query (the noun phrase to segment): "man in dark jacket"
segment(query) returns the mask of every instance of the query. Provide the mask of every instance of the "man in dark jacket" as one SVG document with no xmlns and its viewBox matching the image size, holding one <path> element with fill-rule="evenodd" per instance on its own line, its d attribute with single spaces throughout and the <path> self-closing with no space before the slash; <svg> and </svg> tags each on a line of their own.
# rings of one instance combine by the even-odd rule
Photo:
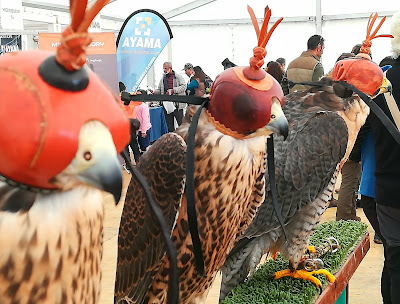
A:
<svg viewBox="0 0 400 304">
<path fill-rule="evenodd" d="M 380 230 L 384 240 L 384 253 L 385 259 L 382 273 L 381 286 L 383 301 L 386 304 L 391 304 L 400 303 L 400 144 L 397 143 L 377 117 L 371 112 L 371 125 L 374 133 L 375 145 L 375 156 L 376 164 L 375 175 L 376 179 L 375 194 L 376 207 Z M 395 60 L 393 65 L 387 72 L 386 76 L 392 85 L 393 91 L 393 97 L 398 109 L 400 106 L 400 10 L 392 18 L 391 34 L 393 35 L 392 44 L 393 57 Z M 390 119 L 394 122 L 385 97 L 384 95 L 378 95 L 374 100 Z"/>
</svg>

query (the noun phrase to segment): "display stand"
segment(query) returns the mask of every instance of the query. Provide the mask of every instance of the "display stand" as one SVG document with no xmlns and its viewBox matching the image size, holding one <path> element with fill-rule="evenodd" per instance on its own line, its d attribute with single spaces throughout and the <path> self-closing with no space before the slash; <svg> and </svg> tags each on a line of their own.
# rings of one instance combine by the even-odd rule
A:
<svg viewBox="0 0 400 304">
<path fill-rule="evenodd" d="M 315 302 L 315 304 L 334 304 L 340 298 L 340 303 L 344 303 L 348 303 L 348 292 L 347 287 L 350 280 L 356 270 L 363 259 L 367 253 L 370 247 L 370 243 L 369 234 L 366 234 L 359 243 L 355 249 L 349 256 L 345 263 L 339 271 L 334 275 L 336 279 L 335 283 L 330 284 L 326 287 L 318 298 Z M 346 294 L 344 302 L 342 301 L 343 297 L 344 296 L 340 297 L 344 290 Z"/>
</svg>

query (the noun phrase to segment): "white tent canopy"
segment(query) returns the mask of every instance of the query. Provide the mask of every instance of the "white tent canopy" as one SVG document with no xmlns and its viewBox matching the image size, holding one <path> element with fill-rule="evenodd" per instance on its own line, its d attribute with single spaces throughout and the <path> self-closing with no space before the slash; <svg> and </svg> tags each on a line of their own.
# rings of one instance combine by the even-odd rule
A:
<svg viewBox="0 0 400 304">
<path fill-rule="evenodd" d="M 124 20 L 134 11 L 145 8 L 154 10 L 162 14 L 169 22 L 174 37 L 154 63 L 154 71 L 146 81 L 153 87 L 161 77 L 163 61 L 171 61 L 175 71 L 184 75 L 182 68 L 186 62 L 201 66 L 205 72 L 214 78 L 223 70 L 221 63 L 226 57 L 238 65 L 247 65 L 252 54 L 252 50 L 256 45 L 256 36 L 247 11 L 247 4 L 251 5 L 259 21 L 263 16 L 264 8 L 267 4 L 272 9 L 272 22 L 281 17 L 285 18 L 273 34 L 267 46 L 266 63 L 279 57 L 284 57 L 288 63 L 306 49 L 306 42 L 311 35 L 320 33 L 325 39 L 325 48 L 322 61 L 326 74 L 331 69 L 337 57 L 344 52 L 350 52 L 354 45 L 363 41 L 365 37 L 368 18 L 371 13 L 378 12 L 379 16 L 389 16 L 379 33 L 384 34 L 389 33 L 391 16 L 400 9 L 400 2 L 393 0 L 386 1 L 384 12 L 380 2 L 375 0 L 334 1 L 310 0 L 301 1 L 293 0 L 270 1 L 250 0 L 199 0 L 195 1 L 181 0 L 168 1 L 154 0 L 139 1 L 127 0 L 112 0 L 101 12 L 100 20 L 102 31 L 111 31 L 117 34 Z M 0 30 L 0 34 L 9 33 L 24 33 L 26 48 L 37 48 L 35 35 L 40 32 L 52 32 L 61 30 L 69 23 L 68 0 L 22 0 L 24 24 L 24 31 Z M 390 38 L 380 38 L 373 41 L 371 50 L 374 61 L 378 62 L 386 56 L 390 55 Z M 145 79 L 141 86 L 145 88 L 147 84 Z"/>
</svg>

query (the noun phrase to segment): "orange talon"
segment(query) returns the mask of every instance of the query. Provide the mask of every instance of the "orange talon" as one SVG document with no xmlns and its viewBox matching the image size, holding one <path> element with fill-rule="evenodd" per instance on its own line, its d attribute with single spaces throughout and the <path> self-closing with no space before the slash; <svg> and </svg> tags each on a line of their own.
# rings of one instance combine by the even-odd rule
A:
<svg viewBox="0 0 400 304">
<path fill-rule="evenodd" d="M 291 271 L 288 269 L 280 271 L 279 271 L 274 274 L 274 279 L 279 279 L 283 277 L 288 276 L 305 280 L 307 280 L 315 284 L 318 288 L 322 288 L 322 284 L 321 281 L 313 276 L 313 274 L 324 274 L 328 279 L 330 283 L 334 283 L 335 282 L 335 278 L 331 273 L 324 269 L 320 269 L 315 271 L 310 272 L 302 269 L 300 270 Z"/>
<path fill-rule="evenodd" d="M 291 274 L 292 272 L 288 269 L 284 269 L 286 270 L 279 271 L 274 274 L 274 279 L 279 279 L 286 276 L 292 276 Z"/>
<path fill-rule="evenodd" d="M 316 253 L 317 252 L 314 246 L 308 245 L 310 246 L 307 246 L 308 251 L 311 253 Z"/>
<path fill-rule="evenodd" d="M 334 283 L 335 281 L 335 277 L 330 272 L 325 269 L 318 269 L 320 270 L 313 271 L 312 274 L 324 274 L 327 278 L 330 283 Z"/>
</svg>

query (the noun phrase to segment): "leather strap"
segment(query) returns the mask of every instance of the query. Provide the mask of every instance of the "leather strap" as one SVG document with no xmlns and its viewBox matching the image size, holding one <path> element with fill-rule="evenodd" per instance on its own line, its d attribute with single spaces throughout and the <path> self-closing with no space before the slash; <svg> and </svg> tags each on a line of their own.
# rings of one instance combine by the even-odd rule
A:
<svg viewBox="0 0 400 304">
<path fill-rule="evenodd" d="M 399 131 L 400 129 L 400 112 L 394 98 L 390 92 L 386 92 L 388 93 L 384 93 L 384 96 L 389 109 L 396 126 Z M 387 71 L 387 69 L 384 73 L 384 77 L 386 77 Z"/>
<path fill-rule="evenodd" d="M 277 192 L 275 176 L 275 170 L 274 149 L 273 134 L 271 134 L 269 138 L 267 140 L 267 158 L 268 170 L 269 180 L 270 186 L 271 198 L 276 216 L 284 234 L 286 243 L 288 241 L 287 234 L 279 205 L 277 197 Z"/>
<path fill-rule="evenodd" d="M 394 120 L 396 126 L 399 131 L 400 129 L 400 113 L 399 108 L 398 108 L 393 96 L 388 92 L 386 93 L 384 93 L 385 98 L 389 109 Z"/>
<path fill-rule="evenodd" d="M 194 153 L 195 143 L 195 136 L 197 129 L 198 121 L 202 110 L 208 103 L 204 101 L 192 118 L 192 122 L 189 127 L 187 138 L 186 168 L 186 190 L 185 188 L 187 203 L 187 210 L 189 230 L 190 232 L 193 244 L 193 251 L 195 258 L 195 264 L 198 275 L 206 277 L 204 267 L 204 259 L 203 255 L 201 242 L 198 231 L 197 214 L 195 206 L 195 192 L 194 167 L 195 157 Z"/>
</svg>

